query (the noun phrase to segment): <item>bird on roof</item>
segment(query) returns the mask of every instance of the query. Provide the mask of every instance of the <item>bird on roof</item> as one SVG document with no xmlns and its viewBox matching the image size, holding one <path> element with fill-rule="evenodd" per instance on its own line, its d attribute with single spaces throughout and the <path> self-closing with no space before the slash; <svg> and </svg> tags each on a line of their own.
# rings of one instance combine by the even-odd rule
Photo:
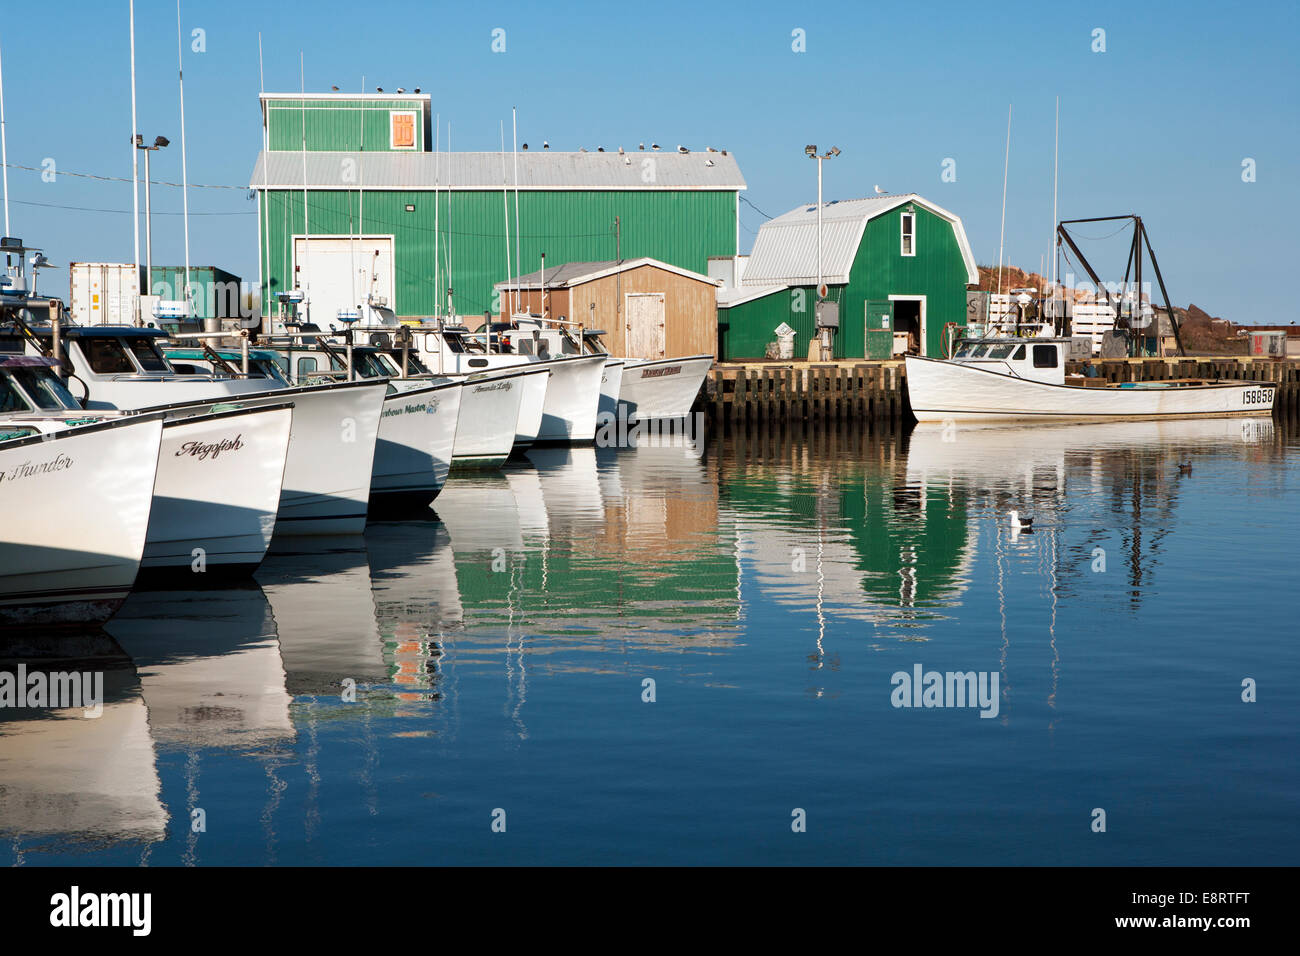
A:
<svg viewBox="0 0 1300 956">
<path fill-rule="evenodd" d="M 398 94 L 402 94 L 406 93 L 405 88 L 399 87 L 395 90 Z"/>
<path fill-rule="evenodd" d="M 580 152 L 585 153 L 589 151 L 584 147 L 580 147 L 579 150 Z"/>
<path fill-rule="evenodd" d="M 604 147 L 597 147 L 597 151 L 602 153 L 605 151 Z"/>
<path fill-rule="evenodd" d="M 621 144 L 618 148 L 618 152 L 620 155 L 624 155 L 624 150 Z"/>
<path fill-rule="evenodd" d="M 639 144 L 638 149 L 643 151 L 645 149 L 645 145 L 643 141 L 642 140 Z"/>
<path fill-rule="evenodd" d="M 528 145 L 526 142 L 522 144 L 522 148 L 525 152 L 528 148 Z"/>
<path fill-rule="evenodd" d="M 676 150 L 680 153 L 685 154 L 691 152 L 687 148 L 679 144 Z"/>
<path fill-rule="evenodd" d="M 660 150 L 660 146 L 656 143 L 652 143 L 651 148 L 651 150 L 657 151 Z"/>
<path fill-rule="evenodd" d="M 624 164 L 630 166 L 632 163 L 630 156 L 624 155 Z"/>
<path fill-rule="evenodd" d="M 874 190 L 877 195 L 886 195 L 888 192 L 878 185 L 874 185 Z"/>
<path fill-rule="evenodd" d="M 417 94 L 421 93 L 421 88 L 419 87 L 415 87 L 414 89 L 414 93 Z"/>
<path fill-rule="evenodd" d="M 713 160 L 711 159 L 706 159 L 706 164 L 705 162 L 706 167 L 712 167 L 715 165 Z"/>
<path fill-rule="evenodd" d="M 339 91 L 339 86 L 335 85 L 331 87 L 332 92 L 333 91 Z"/>
<path fill-rule="evenodd" d="M 379 93 L 383 93 L 384 91 L 382 87 L 376 87 L 376 92 Z"/>
<path fill-rule="evenodd" d="M 544 151 L 549 149 L 549 142 L 544 140 L 543 147 Z"/>
</svg>

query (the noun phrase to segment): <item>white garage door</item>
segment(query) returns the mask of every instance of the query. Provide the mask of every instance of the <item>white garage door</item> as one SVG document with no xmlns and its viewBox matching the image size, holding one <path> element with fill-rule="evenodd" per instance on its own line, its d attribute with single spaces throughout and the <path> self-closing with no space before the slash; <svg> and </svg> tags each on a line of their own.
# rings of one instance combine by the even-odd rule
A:
<svg viewBox="0 0 1300 956">
<path fill-rule="evenodd" d="M 313 238 L 309 242 L 301 237 L 295 239 L 295 262 L 300 268 L 300 281 L 308 296 L 308 319 L 324 328 L 337 321 L 339 311 L 361 311 L 363 325 L 379 320 L 367 306 L 372 296 L 386 299 L 388 309 L 393 309 L 394 301 L 392 237 L 340 238 Z"/>
</svg>

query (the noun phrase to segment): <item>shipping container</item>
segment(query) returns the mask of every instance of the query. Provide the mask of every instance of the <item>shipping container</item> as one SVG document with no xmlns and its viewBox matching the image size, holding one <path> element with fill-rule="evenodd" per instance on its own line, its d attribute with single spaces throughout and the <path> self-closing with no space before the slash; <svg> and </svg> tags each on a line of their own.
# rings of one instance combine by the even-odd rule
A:
<svg viewBox="0 0 1300 956">
<path fill-rule="evenodd" d="M 74 262 L 69 265 L 70 281 L 70 309 L 73 322 L 80 325 L 129 325 L 135 323 L 138 298 L 140 294 L 140 273 L 132 263 L 86 263 Z"/>
</svg>

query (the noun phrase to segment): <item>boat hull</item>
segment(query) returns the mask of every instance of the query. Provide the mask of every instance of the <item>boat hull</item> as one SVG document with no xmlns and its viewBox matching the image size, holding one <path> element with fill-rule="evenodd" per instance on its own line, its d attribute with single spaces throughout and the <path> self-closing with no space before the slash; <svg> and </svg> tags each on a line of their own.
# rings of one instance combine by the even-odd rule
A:
<svg viewBox="0 0 1300 956">
<path fill-rule="evenodd" d="M 713 364 L 712 356 L 699 355 L 688 357 L 646 361 L 626 359 L 622 373 L 619 394 L 619 404 L 626 407 L 628 416 L 641 420 L 685 417 L 690 413 L 701 386 Z"/>
<path fill-rule="evenodd" d="M 1057 422 L 1103 420 L 1136 420 L 1269 415 L 1277 392 L 1274 383 L 1233 381 L 1188 385 L 1134 383 L 1130 386 L 1106 387 L 1048 384 L 941 360 L 910 356 L 906 358 L 906 381 L 913 413 L 919 422 L 971 421 L 976 422 L 1015 421 Z"/>
<path fill-rule="evenodd" d="M 455 438 L 453 462 L 457 467 L 497 467 L 506 460 L 514 447 L 525 388 L 524 371 L 516 368 L 502 368 L 475 374 L 465 380 Z"/>
<path fill-rule="evenodd" d="M 140 569 L 141 582 L 177 577 L 196 583 L 251 574 L 263 560 L 275 529 L 293 419 L 292 404 L 252 407 L 170 419 L 165 423 L 146 545 Z"/>
<path fill-rule="evenodd" d="M 537 444 L 579 444 L 590 443 L 594 440 L 606 357 L 602 355 L 547 360 L 545 364 L 552 372 L 547 388 L 541 423 L 537 436 Z"/>
<path fill-rule="evenodd" d="M 240 405 L 294 403 L 294 412 L 275 529 L 276 536 L 360 534 L 364 531 L 380 417 L 387 389 L 386 380 L 367 380 L 279 389 L 238 396 Z"/>
<path fill-rule="evenodd" d="M 370 491 L 370 509 L 409 508 L 425 507 L 434 499 L 445 483 L 453 456 L 463 388 L 463 383 L 454 381 L 397 391 L 385 398 L 376 447 Z"/>
<path fill-rule="evenodd" d="M 0 525 L 0 625 L 23 628 L 59 625 L 99 625 L 109 618 L 129 593 L 137 574 L 145 545 L 163 430 L 163 416 L 148 415 L 68 428 L 52 434 L 0 444 L 0 506 L 6 518 Z"/>
</svg>

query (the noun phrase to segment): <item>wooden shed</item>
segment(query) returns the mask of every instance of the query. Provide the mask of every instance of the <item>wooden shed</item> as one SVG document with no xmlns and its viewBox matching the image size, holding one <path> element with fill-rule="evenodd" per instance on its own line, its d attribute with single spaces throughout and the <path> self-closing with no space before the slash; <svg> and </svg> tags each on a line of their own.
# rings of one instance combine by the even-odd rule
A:
<svg viewBox="0 0 1300 956">
<path fill-rule="evenodd" d="M 607 332 L 602 341 L 611 354 L 648 359 L 688 355 L 717 355 L 717 280 L 649 257 L 622 261 L 574 262 L 545 268 L 544 287 L 542 270 L 494 285 L 503 322 L 514 312 L 539 314 Z"/>
</svg>

